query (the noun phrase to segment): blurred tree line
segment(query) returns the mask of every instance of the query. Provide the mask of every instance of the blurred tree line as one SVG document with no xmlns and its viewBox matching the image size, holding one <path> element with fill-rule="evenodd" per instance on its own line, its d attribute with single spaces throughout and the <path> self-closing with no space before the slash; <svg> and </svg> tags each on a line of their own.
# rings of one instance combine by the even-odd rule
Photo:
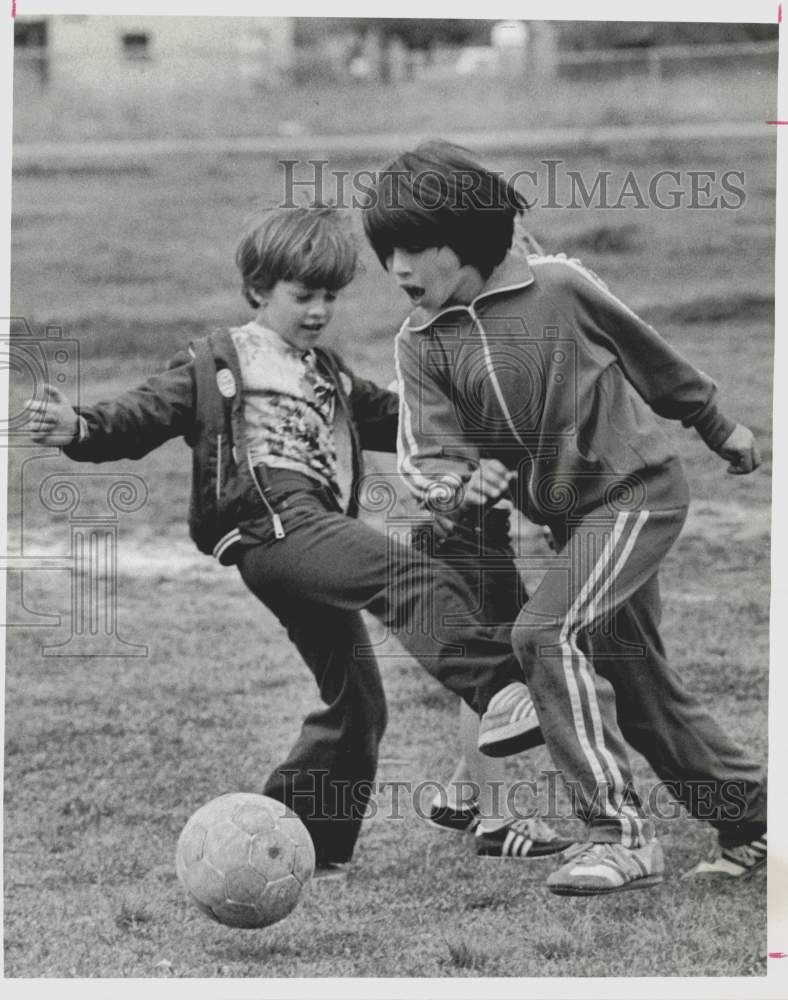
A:
<svg viewBox="0 0 788 1000">
<path fill-rule="evenodd" d="M 777 40 L 777 24 L 759 24 L 632 22 L 551 22 L 560 49 L 567 51 L 665 46 Z M 395 18 L 296 18 L 296 44 L 310 46 L 323 42 L 328 34 L 345 34 L 351 32 L 360 35 L 376 32 L 384 44 L 396 39 L 409 50 L 426 52 L 437 45 L 488 45 L 493 21 L 480 19 Z"/>
<path fill-rule="evenodd" d="M 562 22 L 555 25 L 561 49 L 573 51 L 624 48 L 647 48 L 651 47 L 700 44 L 704 45 L 754 41 L 777 41 L 778 24 L 759 24 L 636 22 L 596 22 L 572 23 Z"/>
</svg>

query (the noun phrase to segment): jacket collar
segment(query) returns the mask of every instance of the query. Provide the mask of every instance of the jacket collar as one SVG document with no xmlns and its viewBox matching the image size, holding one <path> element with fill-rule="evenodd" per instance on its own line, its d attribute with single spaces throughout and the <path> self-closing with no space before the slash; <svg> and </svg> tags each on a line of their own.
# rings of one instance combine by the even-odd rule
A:
<svg viewBox="0 0 788 1000">
<path fill-rule="evenodd" d="M 407 329 L 416 332 L 424 330 L 433 324 L 438 318 L 459 310 L 473 311 L 478 303 L 488 297 L 522 289 L 533 283 L 534 279 L 533 274 L 524 256 L 509 252 L 502 262 L 494 270 L 478 295 L 467 305 L 451 305 L 432 313 L 417 307 L 407 321 Z"/>
</svg>

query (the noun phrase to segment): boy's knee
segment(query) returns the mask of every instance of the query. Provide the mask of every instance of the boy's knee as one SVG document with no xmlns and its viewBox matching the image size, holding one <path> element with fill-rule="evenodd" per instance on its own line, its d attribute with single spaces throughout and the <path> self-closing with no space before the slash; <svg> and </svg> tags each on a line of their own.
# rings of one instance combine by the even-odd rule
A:
<svg viewBox="0 0 788 1000">
<path fill-rule="evenodd" d="M 547 624 L 541 619 L 529 615 L 524 611 L 518 618 L 511 631 L 511 641 L 513 649 L 522 667 L 527 680 L 532 673 L 537 663 L 551 653 L 555 655 L 560 643 L 560 630 L 558 626 Z"/>
</svg>

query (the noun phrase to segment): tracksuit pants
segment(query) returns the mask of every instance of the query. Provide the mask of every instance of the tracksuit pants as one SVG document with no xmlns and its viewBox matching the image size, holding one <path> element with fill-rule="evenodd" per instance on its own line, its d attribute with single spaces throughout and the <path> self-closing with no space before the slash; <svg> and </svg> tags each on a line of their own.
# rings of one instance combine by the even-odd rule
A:
<svg viewBox="0 0 788 1000">
<path fill-rule="evenodd" d="M 276 539 L 269 519 L 241 526 L 245 542 L 237 564 L 245 584 L 278 617 L 315 677 L 326 708 L 308 715 L 289 757 L 274 770 L 263 792 L 283 801 L 301 816 L 314 841 L 319 862 L 350 859 L 375 776 L 379 745 L 386 723 L 385 699 L 374 654 L 359 612 L 363 609 L 375 615 L 437 680 L 461 696 L 478 714 L 483 712 L 494 693 L 523 675 L 506 632 L 480 624 L 472 615 L 476 602 L 460 576 L 449 567 L 341 513 L 332 494 L 306 476 L 269 469 L 271 503 L 281 516 L 286 537 Z"/>
<path fill-rule="evenodd" d="M 585 515 L 567 531 L 564 525 L 553 526 L 559 546 L 558 557 L 518 616 L 512 632 L 513 645 L 521 661 L 553 762 L 562 773 L 578 816 L 587 823 L 587 839 L 639 847 L 654 835 L 652 826 L 634 789 L 626 742 L 643 755 L 670 791 L 694 816 L 711 821 L 725 847 L 753 840 L 766 830 L 766 793 L 764 771 L 705 711 L 667 661 L 658 630 L 661 614 L 657 567 L 681 530 L 687 511 L 683 509 L 622 511 L 602 508 Z"/>
</svg>

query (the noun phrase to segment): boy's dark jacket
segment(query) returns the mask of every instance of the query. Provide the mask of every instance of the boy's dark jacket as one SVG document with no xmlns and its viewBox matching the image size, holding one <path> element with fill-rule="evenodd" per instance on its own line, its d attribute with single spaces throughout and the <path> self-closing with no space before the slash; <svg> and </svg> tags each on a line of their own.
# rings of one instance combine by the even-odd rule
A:
<svg viewBox="0 0 788 1000">
<path fill-rule="evenodd" d="M 228 563 L 233 561 L 232 550 L 242 537 L 240 526 L 269 516 L 273 513 L 247 453 L 240 366 L 230 331 L 220 331 L 194 342 L 172 359 L 166 370 L 112 401 L 77 409 L 87 425 L 87 435 L 63 449 L 66 455 L 78 461 L 104 462 L 126 458 L 138 459 L 171 438 L 183 436 L 193 453 L 192 482 L 189 517 L 190 534 L 200 550 Z M 326 348 L 314 348 L 318 366 L 337 388 L 336 422 L 346 422 L 352 447 L 353 483 L 355 487 L 362 473 L 362 450 L 396 451 L 398 401 L 395 395 L 353 375 L 336 354 Z M 359 512 L 354 487 L 347 513 L 353 517 Z"/>
</svg>

